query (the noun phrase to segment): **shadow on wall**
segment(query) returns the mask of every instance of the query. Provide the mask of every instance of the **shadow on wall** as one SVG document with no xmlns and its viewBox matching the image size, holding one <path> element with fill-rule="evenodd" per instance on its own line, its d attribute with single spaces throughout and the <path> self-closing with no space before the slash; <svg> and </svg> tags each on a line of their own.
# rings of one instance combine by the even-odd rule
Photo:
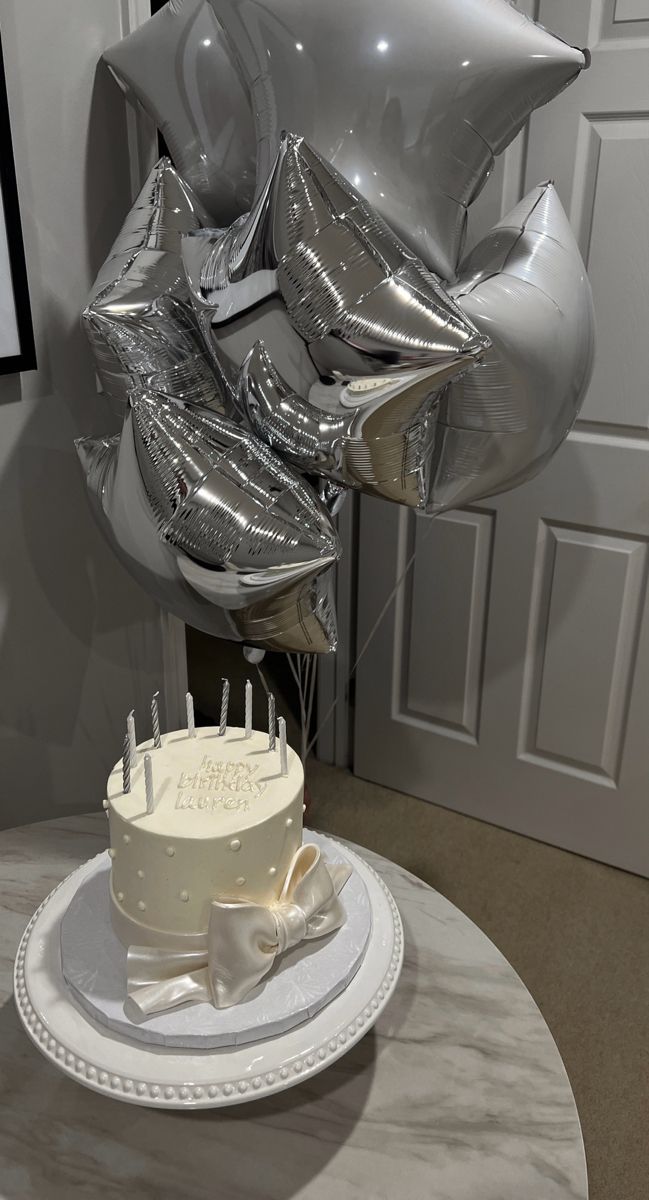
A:
<svg viewBox="0 0 649 1200">
<path fill-rule="evenodd" d="M 94 524 L 73 442 L 77 435 L 111 433 L 118 427 L 103 397 L 97 395 L 93 363 L 78 317 L 91 281 L 108 250 L 131 200 L 124 107 L 106 69 L 99 67 L 94 83 L 83 172 L 87 226 L 71 237 L 64 213 L 55 209 L 41 220 L 40 207 L 52 203 L 31 163 L 36 192 L 25 222 L 29 265 L 32 300 L 37 335 L 38 373 L 0 379 L 0 508 L 2 512 L 0 590 L 0 748 L 4 781 L 0 821 L 3 826 L 100 806 L 107 772 L 120 754 L 124 712 L 132 705 L 148 708 L 151 690 L 160 684 L 161 654 L 156 607 L 124 572 Z M 64 245 L 78 246 L 78 266 L 63 262 L 57 278 L 58 249 L 36 235 L 36 224 L 51 233 L 64 228 Z M 130 696 L 134 675 L 139 675 L 143 694 Z"/>
</svg>

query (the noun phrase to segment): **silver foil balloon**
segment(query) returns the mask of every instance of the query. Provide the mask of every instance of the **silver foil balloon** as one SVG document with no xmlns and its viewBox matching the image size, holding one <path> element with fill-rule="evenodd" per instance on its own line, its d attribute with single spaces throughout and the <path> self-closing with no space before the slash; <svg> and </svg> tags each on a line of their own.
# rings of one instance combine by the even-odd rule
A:
<svg viewBox="0 0 649 1200">
<path fill-rule="evenodd" d="M 82 318 L 92 348 L 103 389 L 119 405 L 124 405 L 131 389 L 146 387 L 170 398 L 205 403 L 213 401 L 215 386 L 214 375 L 191 305 L 180 253 L 182 235 L 199 227 L 207 217 L 199 202 L 165 157 L 155 165 L 127 217 L 96 280 Z"/>
<path fill-rule="evenodd" d="M 476 364 L 489 345 L 429 270 L 403 245 L 363 199 L 298 136 L 284 135 L 273 169 L 252 212 L 225 231 L 200 231 L 183 239 L 183 258 L 200 326 L 233 404 L 267 442 L 304 471 L 322 475 L 347 486 L 360 487 L 412 505 L 425 499 L 419 473 L 429 451 L 431 417 L 442 385 Z M 252 355 L 246 353 L 252 338 L 257 345 Z"/>
<path fill-rule="evenodd" d="M 255 132 L 249 96 L 236 71 L 215 14 L 206 0 L 171 0 L 158 13 L 116 45 L 104 52 L 104 59 L 128 96 L 140 102 L 160 129 L 175 164 L 218 224 L 227 224 L 251 206 L 255 181 Z"/>
<path fill-rule="evenodd" d="M 536 475 L 565 439 L 577 415 L 591 375 L 594 350 L 594 320 L 590 286 L 576 241 L 554 186 L 547 182 L 532 190 L 475 248 L 461 268 L 461 279 L 452 292 L 471 320 L 491 338 L 492 346 L 475 370 L 449 385 L 440 405 L 427 511 L 436 512 L 515 487 Z"/>
<path fill-rule="evenodd" d="M 587 65 L 588 55 L 564 43 L 517 11 L 507 0 L 335 0 L 307 3 L 302 0 L 210 0 L 252 97 L 257 129 L 257 188 L 262 188 L 274 161 L 282 129 L 298 132 L 353 185 L 425 262 L 446 278 L 452 278 L 461 249 L 467 208 L 481 190 L 497 156 L 506 148 L 532 111 L 559 93 Z"/>
<path fill-rule="evenodd" d="M 341 549 L 331 520 L 311 489 L 258 440 L 220 414 L 194 407 L 185 409 L 148 392 L 133 395 L 121 436 L 110 439 L 82 439 L 76 444 L 99 521 L 124 564 L 154 598 L 190 625 L 216 635 L 243 640 L 270 649 L 320 653 L 336 648 L 335 614 L 325 591 L 317 586 L 318 577 L 337 561 Z"/>
<path fill-rule="evenodd" d="M 254 430 L 282 456 L 306 472 L 321 474 L 330 480 L 419 509 L 427 505 L 430 482 L 430 464 L 434 449 L 439 398 L 444 378 L 442 371 L 413 370 L 346 381 L 335 385 L 313 384 L 306 401 L 290 390 L 276 370 L 261 341 L 244 361 L 240 382 L 241 403 Z"/>
</svg>

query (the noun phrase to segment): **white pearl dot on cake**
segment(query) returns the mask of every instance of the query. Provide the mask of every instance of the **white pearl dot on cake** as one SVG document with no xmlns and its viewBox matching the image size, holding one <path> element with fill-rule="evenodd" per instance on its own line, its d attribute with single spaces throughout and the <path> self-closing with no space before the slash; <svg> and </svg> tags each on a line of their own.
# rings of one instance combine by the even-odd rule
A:
<svg viewBox="0 0 649 1200">
<path fill-rule="evenodd" d="M 277 872 L 277 868 L 273 866 L 269 870 L 269 875 L 272 877 L 276 876 Z"/>
<path fill-rule="evenodd" d="M 117 898 L 120 903 L 124 900 L 124 894 L 122 891 L 118 891 L 117 894 Z"/>
<path fill-rule="evenodd" d="M 189 898 L 189 894 L 186 890 L 182 890 L 179 894 L 179 897 L 182 902 L 188 902 Z"/>
<path fill-rule="evenodd" d="M 173 846 L 167 846 L 166 848 L 166 852 L 167 856 L 171 857 L 175 855 L 175 850 Z"/>
<path fill-rule="evenodd" d="M 145 911 L 146 909 L 146 904 L 143 900 L 139 900 L 137 906 L 140 911 Z"/>
<path fill-rule="evenodd" d="M 236 882 L 237 886 L 242 886 L 244 885 L 246 881 L 245 877 L 241 876 L 236 879 Z"/>
<path fill-rule="evenodd" d="M 123 836 L 123 841 L 126 843 L 130 843 L 131 839 L 130 835 L 126 833 Z"/>
<path fill-rule="evenodd" d="M 104 799 L 102 802 L 102 806 L 105 811 L 109 808 L 109 803 L 110 803 L 108 799 Z"/>
<path fill-rule="evenodd" d="M 290 818 L 287 818 L 285 823 L 287 828 L 291 828 L 293 824 L 293 818 L 289 817 Z"/>
<path fill-rule="evenodd" d="M 108 851 L 109 857 L 114 860 L 116 853 L 116 851 L 111 847 Z"/>
<path fill-rule="evenodd" d="M 306 811 L 306 804 L 303 803 L 302 809 L 303 815 Z"/>
<path fill-rule="evenodd" d="M 145 873 L 143 869 L 138 869 L 137 872 L 137 877 L 141 879 L 144 879 L 145 875 Z"/>
<path fill-rule="evenodd" d="M 233 838 L 230 842 L 230 849 L 235 852 L 240 850 L 241 846 L 241 841 L 237 838 Z"/>
</svg>

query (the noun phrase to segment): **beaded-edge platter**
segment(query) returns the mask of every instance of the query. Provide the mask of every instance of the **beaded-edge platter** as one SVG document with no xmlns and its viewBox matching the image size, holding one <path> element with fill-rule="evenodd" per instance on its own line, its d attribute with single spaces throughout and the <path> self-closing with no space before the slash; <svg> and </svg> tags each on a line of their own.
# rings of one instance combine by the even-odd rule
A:
<svg viewBox="0 0 649 1200">
<path fill-rule="evenodd" d="M 72 999 L 62 975 L 60 957 L 60 923 L 87 863 L 75 871 L 48 896 L 31 919 L 21 939 L 14 968 L 14 989 L 17 1008 L 26 1032 L 44 1056 L 65 1073 L 91 1089 L 124 1101 L 151 1107 L 193 1109 L 225 1106 L 277 1093 L 326 1068 L 352 1047 L 375 1023 L 396 987 L 403 960 L 403 931 L 397 907 L 383 880 L 358 856 L 344 846 L 344 852 L 367 886 L 372 911 L 373 931 L 362 965 L 346 989 L 311 1019 L 278 1036 L 246 1045 L 199 1052 L 178 1051 L 131 1041 L 94 1022 Z"/>
</svg>

